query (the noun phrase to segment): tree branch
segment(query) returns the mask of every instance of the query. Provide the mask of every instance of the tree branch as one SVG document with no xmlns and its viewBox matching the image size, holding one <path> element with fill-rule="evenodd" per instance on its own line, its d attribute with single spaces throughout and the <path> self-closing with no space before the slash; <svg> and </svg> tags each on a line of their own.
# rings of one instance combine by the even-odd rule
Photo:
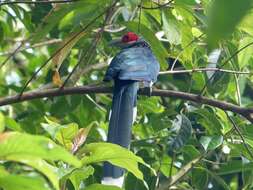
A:
<svg viewBox="0 0 253 190">
<path fill-rule="evenodd" d="M 229 70 L 225 69 L 217 68 L 194 68 L 196 69 L 180 70 L 175 70 L 163 71 L 159 72 L 160 75 L 171 74 L 180 74 L 187 73 L 202 72 L 211 71 L 222 72 L 236 74 L 249 74 L 249 75 L 253 74 L 252 72 L 242 71 Z"/>
<path fill-rule="evenodd" d="M 178 171 L 176 175 L 172 176 L 171 181 L 170 179 L 169 184 L 165 183 L 167 184 L 163 184 L 156 190 L 169 190 L 171 186 L 175 184 L 185 176 L 194 166 L 195 165 L 198 163 L 204 158 L 205 154 L 203 155 L 201 155 L 191 161 L 184 166 Z"/>
<path fill-rule="evenodd" d="M 66 3 L 80 1 L 78 0 L 60 0 L 44 1 L 30 1 L 22 0 L 19 0 L 15 1 L 10 1 L 2 2 L 1 1 L 0 6 L 4 5 L 17 4 L 42 4 L 57 3 Z"/>
<path fill-rule="evenodd" d="M 77 87 L 70 87 L 62 89 L 58 89 L 58 88 L 34 91 L 26 92 L 21 96 L 17 95 L 12 96 L 8 96 L 0 99 L 0 106 L 12 104 L 30 100 L 41 98 L 50 97 L 54 97 L 67 95 L 78 94 L 103 93 L 111 93 L 113 88 L 102 86 L 79 86 Z M 244 108 L 231 103 L 226 102 L 212 99 L 207 97 L 185 92 L 169 90 L 153 89 L 151 96 L 172 97 L 181 99 L 194 102 L 201 104 L 204 104 L 219 108 L 226 111 L 231 111 L 235 113 L 239 114 L 247 119 L 253 123 L 253 108 Z M 149 95 L 142 89 L 140 89 L 139 92 L 140 95 Z"/>
<path fill-rule="evenodd" d="M 53 39 L 46 41 L 37 43 L 32 45 L 26 46 L 22 48 L 17 49 L 15 50 L 15 54 L 21 52 L 19 51 L 23 51 L 27 49 L 36 48 L 43 46 L 51 45 L 52 44 L 56 44 L 62 42 L 62 40 L 60 39 Z M 0 52 L 0 56 L 6 56 L 10 55 L 13 56 L 13 51 L 9 51 L 11 52 Z"/>
<path fill-rule="evenodd" d="M 145 9 L 153 10 L 158 9 L 165 8 L 169 6 L 174 0 L 170 0 L 170 1 L 164 4 L 159 4 L 155 7 L 147 7 L 140 5 L 139 6 L 140 8 Z"/>
</svg>

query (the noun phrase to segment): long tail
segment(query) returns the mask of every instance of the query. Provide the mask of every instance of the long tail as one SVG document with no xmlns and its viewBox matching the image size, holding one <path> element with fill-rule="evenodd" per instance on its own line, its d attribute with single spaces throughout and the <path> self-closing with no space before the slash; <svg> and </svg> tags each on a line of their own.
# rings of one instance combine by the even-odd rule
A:
<svg viewBox="0 0 253 190">
<path fill-rule="evenodd" d="M 120 145 L 128 149 L 130 143 L 131 135 L 131 129 L 133 122 L 134 107 L 136 106 L 138 85 L 138 82 L 129 80 L 115 80 L 114 90 L 113 95 L 112 110 L 110 119 L 108 137 L 107 142 L 114 143 Z M 123 169 L 106 162 L 104 165 L 104 178 L 111 178 L 113 179 L 122 177 L 124 173 Z"/>
</svg>

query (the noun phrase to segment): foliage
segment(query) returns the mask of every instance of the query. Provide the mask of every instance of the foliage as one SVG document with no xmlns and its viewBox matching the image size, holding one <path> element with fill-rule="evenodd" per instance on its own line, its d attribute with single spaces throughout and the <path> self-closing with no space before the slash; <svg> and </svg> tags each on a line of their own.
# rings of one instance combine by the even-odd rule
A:
<svg viewBox="0 0 253 190">
<path fill-rule="evenodd" d="M 124 189 L 129 190 L 151 190 L 171 186 L 176 189 L 251 189 L 253 185 L 252 175 L 253 161 L 253 136 L 252 123 L 232 112 L 226 113 L 220 109 L 174 98 L 138 96 L 138 116 L 133 128 L 132 141 L 130 151 L 104 142 L 108 124 L 108 115 L 111 104 L 111 95 L 99 94 L 91 95 L 74 95 L 40 99 L 0 107 L 0 189 L 9 190 L 92 190 L 121 189 L 116 187 L 101 185 L 102 163 L 108 161 L 127 170 Z M 67 3 L 16 3 L 12 1 L 0 6 L 0 93 L 1 97 L 20 93 L 26 83 L 39 68 L 44 65 L 25 90 L 45 90 L 47 86 L 54 87 L 61 86 L 69 73 L 75 68 L 74 77 L 66 84 L 91 85 L 101 83 L 106 68 L 86 69 L 91 66 L 103 63 L 108 63 L 118 50 L 108 45 L 112 39 L 121 37 L 128 30 L 134 31 L 147 40 L 160 63 L 162 70 L 171 69 L 177 70 L 215 67 L 229 70 L 253 72 L 253 47 L 252 0 L 174 0 L 169 3 L 165 0 L 122 0 L 115 4 L 113 0 L 81 0 Z M 160 75 L 156 87 L 162 89 L 189 92 L 232 103 L 244 107 L 252 107 L 253 91 L 252 74 L 244 75 L 209 71 L 207 72 L 193 72 L 180 74 Z M 214 54 L 215 50 L 219 50 L 221 54 Z M 217 56 L 213 62 L 211 55 Z"/>
</svg>

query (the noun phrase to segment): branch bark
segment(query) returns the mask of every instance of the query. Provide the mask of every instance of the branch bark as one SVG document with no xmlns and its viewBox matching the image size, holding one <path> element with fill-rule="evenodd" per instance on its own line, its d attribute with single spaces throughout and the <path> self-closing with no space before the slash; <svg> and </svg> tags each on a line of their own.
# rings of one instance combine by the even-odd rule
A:
<svg viewBox="0 0 253 190">
<path fill-rule="evenodd" d="M 8 1 L 0 3 L 0 6 L 4 5 L 19 4 L 42 4 L 57 3 L 64 3 L 75 2 L 79 0 L 61 0 L 45 1 L 32 1 L 22 0 L 18 0 L 16 1 Z"/>
<path fill-rule="evenodd" d="M 0 99 L 0 106 L 12 104 L 30 100 L 48 97 L 54 97 L 67 95 L 80 94 L 103 93 L 112 93 L 112 88 L 104 86 L 79 86 L 77 87 L 69 87 L 61 89 L 57 88 L 25 92 L 22 96 L 16 95 L 12 96 L 8 96 Z M 178 91 L 169 90 L 153 89 L 151 96 L 171 97 L 194 102 L 201 104 L 204 104 L 219 108 L 226 111 L 231 111 L 235 113 L 239 114 L 244 117 L 253 124 L 253 108 L 246 108 L 230 103 L 222 101 L 212 99 L 204 96 Z M 149 95 L 141 88 L 138 93 L 141 95 Z"/>
</svg>

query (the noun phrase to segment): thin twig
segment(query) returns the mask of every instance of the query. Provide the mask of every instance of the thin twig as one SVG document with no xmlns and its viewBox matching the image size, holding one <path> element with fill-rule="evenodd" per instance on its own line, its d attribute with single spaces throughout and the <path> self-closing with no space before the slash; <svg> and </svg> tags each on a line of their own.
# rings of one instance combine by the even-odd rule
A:
<svg viewBox="0 0 253 190">
<path fill-rule="evenodd" d="M 2 62 L 0 66 L 0 71 L 1 69 L 14 55 L 20 50 L 23 45 L 23 42 L 21 42 L 19 46 L 12 52 L 11 52 L 7 58 Z"/>
<path fill-rule="evenodd" d="M 235 130 L 240 137 L 246 150 L 250 156 L 251 158 L 252 160 L 253 158 L 253 154 L 250 149 L 242 134 L 240 130 L 234 121 L 230 115 L 229 117 L 229 114 L 225 111 L 226 114 L 228 118 L 232 124 Z"/>
<path fill-rule="evenodd" d="M 158 4 L 158 6 L 154 7 L 147 7 L 140 5 L 138 6 L 141 7 L 143 9 L 152 10 L 164 8 L 170 5 L 174 0 L 170 0 L 170 1 L 164 4 Z"/>
<path fill-rule="evenodd" d="M 36 48 L 43 46 L 51 45 L 52 44 L 56 44 L 62 42 L 62 40 L 60 39 L 53 39 L 46 41 L 37 43 L 33 45 L 29 46 L 25 46 L 24 48 L 20 48 L 17 50 L 16 50 L 15 54 L 19 52 L 23 51 L 27 49 Z M 9 55 L 13 56 L 13 52 L 2 52 L 1 54 L 0 52 L 0 56 L 5 56 Z"/>
<path fill-rule="evenodd" d="M 0 6 L 5 5 L 21 4 L 44 4 L 57 3 L 61 3 L 61 4 L 63 3 L 76 2 L 80 0 L 60 0 L 44 1 L 28 1 L 22 0 L 18 0 L 16 1 L 10 1 L 2 2 L 1 1 Z"/>
<path fill-rule="evenodd" d="M 168 184 L 166 183 L 167 184 L 163 184 L 157 189 L 160 190 L 169 190 L 171 186 L 175 184 L 179 181 L 189 172 L 190 172 L 193 167 L 203 159 L 206 155 L 207 154 L 202 154 L 204 155 L 201 155 L 191 161 L 184 166 L 178 171 L 176 175 L 172 176 L 172 177 Z"/>
<path fill-rule="evenodd" d="M 171 74 L 179 74 L 188 73 L 201 72 L 214 71 L 227 73 L 238 74 L 243 74 L 252 75 L 253 73 L 251 72 L 243 71 L 239 71 L 229 70 L 217 68 L 194 68 L 196 69 L 180 70 L 175 70 L 163 71 L 159 72 L 160 75 Z"/>
<path fill-rule="evenodd" d="M 7 105 L 20 102 L 41 98 L 48 97 L 54 97 L 67 95 L 78 94 L 102 93 L 111 93 L 113 89 L 108 87 L 102 86 L 80 86 L 78 87 L 67 87 L 61 90 L 58 89 L 58 88 L 42 90 L 26 92 L 20 98 L 20 95 L 8 96 L 0 99 L 0 106 Z M 230 111 L 239 114 L 244 117 L 249 121 L 253 123 L 253 108 L 247 108 L 241 107 L 237 105 L 223 101 L 216 100 L 203 96 L 196 94 L 188 93 L 179 91 L 167 90 L 153 89 L 151 96 L 171 97 L 185 100 L 195 102 L 199 104 L 204 104 L 219 108 L 223 110 Z M 147 95 L 146 91 L 142 89 L 138 91 L 140 95 Z"/>
</svg>

